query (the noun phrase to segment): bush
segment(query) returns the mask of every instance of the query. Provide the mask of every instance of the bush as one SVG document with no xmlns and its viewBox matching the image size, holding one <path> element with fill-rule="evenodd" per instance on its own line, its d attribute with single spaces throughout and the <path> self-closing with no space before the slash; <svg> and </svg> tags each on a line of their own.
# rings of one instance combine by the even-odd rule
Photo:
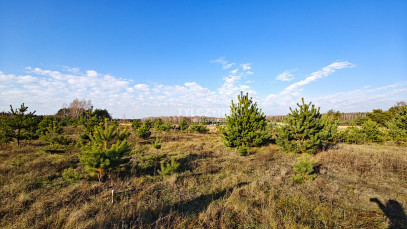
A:
<svg viewBox="0 0 407 229">
<path fill-rule="evenodd" d="M 353 144 L 360 144 L 364 142 L 364 136 L 362 132 L 359 127 L 351 126 L 353 127 L 349 127 L 344 130 L 339 132 L 339 140 L 342 142 Z"/>
<path fill-rule="evenodd" d="M 182 119 L 178 126 L 178 127 L 180 131 L 184 131 L 188 129 L 188 125 L 185 119 Z"/>
<path fill-rule="evenodd" d="M 315 179 L 316 175 L 314 172 L 315 161 L 313 159 L 309 159 L 307 155 L 304 157 L 298 158 L 298 162 L 293 165 L 293 168 L 296 174 L 292 176 L 292 180 L 296 183 L 304 183 L 304 181 L 311 180 Z"/>
<path fill-rule="evenodd" d="M 328 138 L 334 134 L 330 132 L 332 128 L 326 126 L 319 111 L 319 108 L 315 108 L 315 105 L 307 104 L 304 103 L 303 97 L 301 105 L 297 103 L 298 109 L 293 110 L 290 108 L 291 112 L 284 121 L 284 124 L 280 126 L 277 132 L 277 144 L 281 146 L 285 152 L 304 153 L 314 154 L 328 144 Z"/>
<path fill-rule="evenodd" d="M 201 123 L 198 125 L 194 124 L 196 123 L 191 123 L 191 124 L 188 129 L 189 132 L 192 132 L 205 133 L 209 132 L 209 129 Z"/>
<path fill-rule="evenodd" d="M 169 131 L 173 128 L 171 123 L 169 122 L 165 122 L 161 127 L 162 130 L 165 131 Z"/>
<path fill-rule="evenodd" d="M 155 142 L 152 143 L 152 145 L 155 149 L 159 150 L 157 149 L 161 149 L 161 140 L 159 140 L 158 136 L 155 141 Z"/>
<path fill-rule="evenodd" d="M 144 139 L 148 139 L 151 135 L 151 131 L 150 130 L 151 126 L 145 123 L 143 124 L 142 125 L 138 130 L 137 135 L 137 136 Z"/>
<path fill-rule="evenodd" d="M 106 173 L 110 176 L 111 174 L 120 172 L 124 169 L 124 165 L 131 160 L 127 157 L 126 157 L 131 150 L 126 138 L 125 140 L 119 140 L 118 136 L 125 134 L 117 130 L 117 125 L 112 122 L 105 119 L 105 123 L 96 127 L 94 133 L 89 135 L 90 140 L 91 140 L 89 144 L 83 147 L 82 154 L 79 158 L 81 163 L 85 166 L 85 171 L 92 175 L 96 173 L 100 182 Z"/>
<path fill-rule="evenodd" d="M 262 111 L 257 108 L 257 103 L 253 101 L 251 97 L 250 99 L 247 92 L 245 96 L 242 91 L 238 98 L 238 104 L 234 104 L 232 99 L 231 111 L 230 115 L 226 117 L 226 124 L 222 131 L 224 144 L 229 147 L 238 147 L 242 146 L 251 147 L 260 145 L 270 139 L 270 133 L 266 130 L 267 124 L 266 117 Z"/>
<path fill-rule="evenodd" d="M 76 183 L 81 180 L 82 175 L 76 170 L 72 168 L 68 168 L 63 171 L 62 176 L 65 180 L 69 181 L 71 184 Z"/>
<path fill-rule="evenodd" d="M 239 155 L 243 156 L 247 156 L 249 155 L 248 148 L 243 146 L 241 146 L 237 148 L 237 152 L 238 150 Z"/>
<path fill-rule="evenodd" d="M 132 123 L 132 127 L 135 132 L 137 130 L 141 127 L 142 123 L 140 119 L 134 119 Z"/>
<path fill-rule="evenodd" d="M 155 120 L 154 124 L 154 128 L 159 131 L 163 131 L 162 130 L 163 121 L 159 118 Z"/>
<path fill-rule="evenodd" d="M 362 124 L 361 131 L 363 135 L 364 142 L 383 142 L 384 133 L 380 130 L 379 125 L 379 124 L 369 119 L 369 120 Z"/>
<path fill-rule="evenodd" d="M 158 170 L 158 173 L 164 177 L 165 177 L 174 173 L 178 168 L 180 164 L 179 163 L 175 161 L 174 157 L 173 156 L 170 163 L 165 163 L 165 160 L 163 160 L 160 162 L 161 166 L 161 168 L 162 169 Z"/>
<path fill-rule="evenodd" d="M 399 142 L 402 141 L 407 141 L 407 105 L 402 105 L 404 106 L 398 106 L 391 108 L 392 114 L 393 112 L 393 117 L 388 121 L 385 124 L 388 129 L 388 133 L 392 140 Z"/>
</svg>

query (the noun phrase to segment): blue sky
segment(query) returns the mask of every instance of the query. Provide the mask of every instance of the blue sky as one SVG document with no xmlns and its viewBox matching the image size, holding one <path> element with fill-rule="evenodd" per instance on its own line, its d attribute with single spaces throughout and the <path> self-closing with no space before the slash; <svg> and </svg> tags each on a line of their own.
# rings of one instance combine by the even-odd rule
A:
<svg viewBox="0 0 407 229">
<path fill-rule="evenodd" d="M 322 111 L 334 109 L 346 112 L 369 111 L 375 108 L 387 109 L 398 101 L 407 99 L 407 1 L 184 1 L 0 1 L 0 110 L 7 111 L 10 104 L 17 106 L 23 102 L 40 114 L 52 114 L 75 98 L 91 100 L 95 107 L 106 108 L 117 118 L 126 118 L 167 115 L 205 115 L 222 117 L 228 110 L 230 100 L 236 97 L 240 90 L 248 91 L 255 99 L 266 114 L 285 114 L 303 97 L 321 107 Z"/>
</svg>

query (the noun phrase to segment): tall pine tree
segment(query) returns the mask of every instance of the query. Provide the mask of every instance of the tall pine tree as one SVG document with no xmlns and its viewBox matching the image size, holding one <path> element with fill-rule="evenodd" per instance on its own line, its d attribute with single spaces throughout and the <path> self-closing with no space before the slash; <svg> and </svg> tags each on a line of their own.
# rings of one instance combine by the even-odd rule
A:
<svg viewBox="0 0 407 229">
<path fill-rule="evenodd" d="M 232 99 L 231 112 L 229 116 L 226 115 L 226 122 L 225 126 L 222 130 L 224 144 L 229 147 L 250 147 L 257 146 L 263 143 L 269 139 L 270 135 L 266 129 L 267 123 L 266 117 L 262 111 L 257 108 L 257 103 L 252 100 L 246 92 L 245 96 L 242 91 L 238 97 L 238 102 L 239 103 L 235 104 Z"/>
</svg>

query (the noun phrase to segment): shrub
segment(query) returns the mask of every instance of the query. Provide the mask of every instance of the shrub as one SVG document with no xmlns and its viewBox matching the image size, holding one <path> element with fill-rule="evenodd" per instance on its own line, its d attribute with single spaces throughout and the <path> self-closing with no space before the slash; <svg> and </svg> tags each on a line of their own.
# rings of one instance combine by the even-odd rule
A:
<svg viewBox="0 0 407 229">
<path fill-rule="evenodd" d="M 13 140 L 12 139 L 13 134 L 12 129 L 7 123 L 8 121 L 8 117 L 5 115 L 1 115 L 0 118 L 0 143 L 8 143 Z"/>
<path fill-rule="evenodd" d="M 296 183 L 304 183 L 304 181 L 311 180 L 315 179 L 316 175 L 314 172 L 315 161 L 311 158 L 311 159 L 306 156 L 302 157 L 297 159 L 299 160 L 293 166 L 294 172 L 295 170 L 295 175 L 292 176 L 292 180 Z"/>
<path fill-rule="evenodd" d="M 391 110 L 393 114 L 393 118 L 386 122 L 386 124 L 385 124 L 388 129 L 388 133 L 391 138 L 395 141 L 407 141 L 407 105 L 402 105 L 404 106 L 398 106 L 391 108 Z"/>
<path fill-rule="evenodd" d="M 162 130 L 165 131 L 169 131 L 173 128 L 171 123 L 169 122 L 165 122 L 161 127 Z"/>
<path fill-rule="evenodd" d="M 155 141 L 155 142 L 152 143 L 152 145 L 155 149 L 159 150 L 157 149 L 161 149 L 161 140 L 159 140 L 158 136 Z"/>
<path fill-rule="evenodd" d="M 76 170 L 72 168 L 68 168 L 63 171 L 62 176 L 65 180 L 69 181 L 71 184 L 76 183 L 81 180 L 82 175 Z"/>
<path fill-rule="evenodd" d="M 72 141 L 71 139 L 65 136 L 61 135 L 62 130 L 61 125 L 60 123 L 56 121 L 52 121 L 52 122 L 44 132 L 44 133 L 40 135 L 40 138 L 51 145 L 59 144 L 62 145 L 68 145 L 73 142 Z"/>
<path fill-rule="evenodd" d="M 174 157 L 172 157 L 170 163 L 165 163 L 165 160 L 163 160 L 160 162 L 161 166 L 160 170 L 158 170 L 158 173 L 164 177 L 165 177 L 174 173 L 178 168 L 180 164 L 179 163 L 175 161 Z"/>
<path fill-rule="evenodd" d="M 185 119 L 182 119 L 178 126 L 178 127 L 180 131 L 184 131 L 188 129 L 188 125 Z"/>
<path fill-rule="evenodd" d="M 142 124 L 141 120 L 139 119 L 134 119 L 132 123 L 132 127 L 134 131 L 138 130 L 138 128 L 140 128 Z"/>
<path fill-rule="evenodd" d="M 159 118 L 155 120 L 154 124 L 154 128 L 159 131 L 163 131 L 162 130 L 163 121 Z"/>
<path fill-rule="evenodd" d="M 96 173 L 100 182 L 106 173 L 110 176 L 111 174 L 119 172 L 123 170 L 125 165 L 130 159 L 126 157 L 131 150 L 126 138 L 125 140 L 119 140 L 117 136 L 124 134 L 117 130 L 117 125 L 105 119 L 105 123 L 95 127 L 95 132 L 89 135 L 90 140 L 91 140 L 89 144 L 83 147 L 82 154 L 79 158 L 81 163 L 85 166 L 85 171 L 92 175 Z"/>
<path fill-rule="evenodd" d="M 145 123 L 143 124 L 142 125 L 138 130 L 137 135 L 137 136 L 144 139 L 148 139 L 151 135 L 151 131 L 150 130 L 151 126 Z"/>
<path fill-rule="evenodd" d="M 257 108 L 257 103 L 253 101 L 251 97 L 250 99 L 247 92 L 245 96 L 242 91 L 238 97 L 238 102 L 239 103 L 235 104 L 232 99 L 231 111 L 230 115 L 226 117 L 226 124 L 222 131 L 224 144 L 229 147 L 236 147 L 243 146 L 250 147 L 257 146 L 265 142 L 270 139 L 270 133 L 266 130 L 267 122 L 266 117 L 262 111 Z"/>
<path fill-rule="evenodd" d="M 369 119 L 369 120 L 362 124 L 361 131 L 363 135 L 364 142 L 382 142 L 383 140 L 383 134 L 381 130 L 379 128 L 379 124 Z"/>
<path fill-rule="evenodd" d="M 237 148 L 237 150 L 239 154 L 239 155 L 243 156 L 247 156 L 249 155 L 248 148 L 244 146 L 241 146 Z"/>
<path fill-rule="evenodd" d="M 339 132 L 339 140 L 342 142 L 353 144 L 353 143 L 358 144 L 360 144 L 364 142 L 364 136 L 362 132 L 359 127 L 351 126 L 353 127 L 349 127 L 344 130 Z"/>
<path fill-rule="evenodd" d="M 188 129 L 189 132 L 192 132 L 205 133 L 209 132 L 209 129 L 201 123 L 198 125 L 196 125 L 196 124 L 192 122 Z"/>
<path fill-rule="evenodd" d="M 10 116 L 3 123 L 4 127 L 2 129 L 6 131 L 11 131 L 7 132 L 9 138 L 16 139 L 18 147 L 20 147 L 20 141 L 24 139 L 30 139 L 34 138 L 38 125 L 39 121 L 40 120 L 33 116 L 35 112 L 26 113 L 28 109 L 23 103 L 19 108 L 14 110 L 11 104 L 10 106 L 11 110 Z"/>
<path fill-rule="evenodd" d="M 328 141 L 327 139 L 331 134 L 325 132 L 330 131 L 326 127 L 318 108 L 315 108 L 315 105 L 307 104 L 304 103 L 303 97 L 301 105 L 297 103 L 298 109 L 292 110 L 294 109 L 290 108 L 291 112 L 284 121 L 284 124 L 278 129 L 276 142 L 286 151 L 297 153 L 308 153 L 313 154 L 326 145 Z"/>
</svg>

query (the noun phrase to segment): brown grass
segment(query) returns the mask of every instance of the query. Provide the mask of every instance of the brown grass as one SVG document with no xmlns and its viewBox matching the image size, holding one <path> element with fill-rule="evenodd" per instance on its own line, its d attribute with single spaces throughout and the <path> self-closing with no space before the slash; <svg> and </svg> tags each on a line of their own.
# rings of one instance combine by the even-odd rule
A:
<svg viewBox="0 0 407 229">
<path fill-rule="evenodd" d="M 269 145 L 253 149 L 250 156 L 241 158 L 235 150 L 224 146 L 218 133 L 200 134 L 194 133 L 154 133 L 150 140 L 142 140 L 132 136 L 131 141 L 134 147 L 148 154 L 164 155 L 169 159 L 172 155 L 181 163 L 178 173 L 164 179 L 151 169 L 133 171 L 131 174 L 109 180 L 104 183 L 84 179 L 76 184 L 70 184 L 60 176 L 65 168 L 78 165 L 77 148 L 65 154 L 45 154 L 39 151 L 39 145 L 25 146 L 19 149 L 15 148 L 13 144 L 0 149 L 0 227 L 7 228 L 382 228 L 387 226 L 388 220 L 376 204 L 369 201 L 370 198 L 377 198 L 382 201 L 394 200 L 407 207 L 407 147 L 387 145 L 350 145 L 342 144 L 316 156 L 319 166 L 319 174 L 315 180 L 302 184 L 294 184 L 290 178 L 293 173 L 292 165 L 296 160 L 296 155 L 282 153 L 276 145 Z M 162 149 L 156 150 L 149 144 L 158 136 L 162 141 Z M 114 204 L 111 199 L 111 189 L 115 190 Z M 76 129 L 69 129 L 66 134 L 72 134 Z"/>
</svg>

